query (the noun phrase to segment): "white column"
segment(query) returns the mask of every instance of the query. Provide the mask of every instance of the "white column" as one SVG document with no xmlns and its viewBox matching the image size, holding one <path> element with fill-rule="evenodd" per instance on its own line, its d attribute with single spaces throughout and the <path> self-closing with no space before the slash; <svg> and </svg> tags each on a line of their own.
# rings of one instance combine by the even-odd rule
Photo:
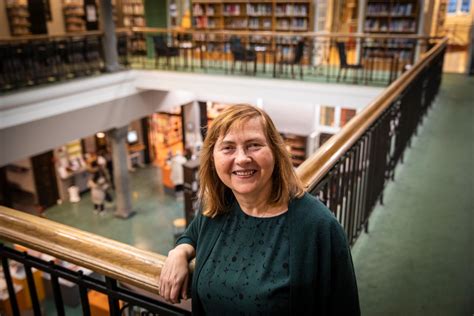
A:
<svg viewBox="0 0 474 316">
<path fill-rule="evenodd" d="M 104 34 L 103 41 L 102 41 L 104 56 L 105 67 L 107 72 L 113 72 L 119 70 L 120 66 L 118 62 L 117 43 L 115 32 L 115 27 L 113 19 L 112 9 L 112 5 L 111 0 L 100 0 L 100 21 Z"/>
<path fill-rule="evenodd" d="M 127 151 L 126 138 L 128 131 L 128 126 L 124 126 L 122 127 L 113 129 L 109 133 L 109 139 L 111 140 L 113 169 L 116 194 L 116 210 L 114 214 L 117 217 L 125 219 L 128 218 L 134 214 L 132 210 L 131 195 L 129 184 L 129 174 L 127 165 L 128 155 Z"/>
<path fill-rule="evenodd" d="M 358 0 L 358 18 L 357 33 L 362 33 L 364 32 L 365 20 L 366 10 L 366 6 L 367 0 Z M 356 62 L 359 63 L 361 62 L 362 53 L 362 48 L 361 43 L 362 39 L 357 39 L 356 52 Z"/>
</svg>

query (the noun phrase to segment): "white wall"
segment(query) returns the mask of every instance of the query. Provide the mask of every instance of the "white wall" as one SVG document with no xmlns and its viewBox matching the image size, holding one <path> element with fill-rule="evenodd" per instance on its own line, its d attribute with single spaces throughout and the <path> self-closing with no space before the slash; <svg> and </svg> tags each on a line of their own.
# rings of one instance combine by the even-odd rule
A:
<svg viewBox="0 0 474 316">
<path fill-rule="evenodd" d="M 267 80 L 248 78 L 238 78 L 191 74 L 141 71 L 125 71 L 119 73 L 72 81 L 0 97 L 0 166 L 4 165 L 16 160 L 34 155 L 59 146 L 70 141 L 92 135 L 97 132 L 127 125 L 132 121 L 159 111 L 170 112 L 173 108 L 199 100 L 219 101 L 229 103 L 250 103 L 255 105 L 260 97 L 264 108 L 271 116 L 280 131 L 309 136 L 317 127 L 316 113 L 318 105 L 344 106 L 359 109 L 365 107 L 383 88 L 357 87 L 346 85 L 321 84 L 280 80 Z"/>
<path fill-rule="evenodd" d="M 157 111 L 165 111 L 181 104 L 187 103 L 188 99 L 180 99 L 180 94 L 176 95 L 172 93 L 157 91 L 145 91 L 138 94 L 111 101 L 101 103 L 88 107 L 6 128 L 0 130 L 0 141 L 1 147 L 0 166 L 4 165 L 21 158 L 28 157 L 59 146 L 70 141 L 92 135 L 97 132 L 127 125 L 132 121 L 143 117 Z"/>
</svg>

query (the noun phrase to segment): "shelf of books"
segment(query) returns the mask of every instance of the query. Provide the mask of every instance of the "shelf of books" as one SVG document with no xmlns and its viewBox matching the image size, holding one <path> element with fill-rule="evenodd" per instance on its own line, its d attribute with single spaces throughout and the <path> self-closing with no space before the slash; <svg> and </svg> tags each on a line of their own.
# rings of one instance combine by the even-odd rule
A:
<svg viewBox="0 0 474 316">
<path fill-rule="evenodd" d="M 151 129 L 150 134 L 150 139 L 155 155 L 155 163 L 158 165 L 163 166 L 168 158 L 173 155 L 178 151 L 183 152 L 182 119 L 180 114 L 160 112 L 152 114 L 150 125 Z"/>
<path fill-rule="evenodd" d="M 193 25 L 195 29 L 218 30 L 268 31 L 285 31 L 302 32 L 311 30 L 312 20 L 312 2 L 309 0 L 295 0 L 291 2 L 279 0 L 204 0 L 195 0 L 193 3 Z"/>
<path fill-rule="evenodd" d="M 368 0 L 366 10 L 364 32 L 376 34 L 416 34 L 418 29 L 419 11 L 418 0 Z M 396 57 L 401 64 L 411 63 L 413 61 L 416 44 L 415 40 L 392 39 L 394 40 L 375 41 L 367 42 L 365 55 L 396 55 Z"/>
<path fill-rule="evenodd" d="M 28 8 L 28 4 L 26 0 L 10 0 L 6 2 L 6 9 L 10 28 L 10 32 L 12 36 L 30 35 L 31 33 L 30 27 L 31 25 L 29 18 L 30 18 L 30 14 Z"/>
</svg>

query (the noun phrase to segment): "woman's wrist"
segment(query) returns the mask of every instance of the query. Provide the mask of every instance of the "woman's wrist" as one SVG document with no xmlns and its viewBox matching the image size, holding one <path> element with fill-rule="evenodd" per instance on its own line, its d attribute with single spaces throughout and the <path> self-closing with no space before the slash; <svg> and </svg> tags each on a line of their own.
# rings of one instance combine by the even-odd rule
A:
<svg viewBox="0 0 474 316">
<path fill-rule="evenodd" d="M 186 244 L 180 244 L 174 248 L 169 251 L 168 256 L 173 256 L 180 257 L 184 258 L 188 262 L 194 258 L 194 249 L 195 248 L 190 245 Z"/>
</svg>

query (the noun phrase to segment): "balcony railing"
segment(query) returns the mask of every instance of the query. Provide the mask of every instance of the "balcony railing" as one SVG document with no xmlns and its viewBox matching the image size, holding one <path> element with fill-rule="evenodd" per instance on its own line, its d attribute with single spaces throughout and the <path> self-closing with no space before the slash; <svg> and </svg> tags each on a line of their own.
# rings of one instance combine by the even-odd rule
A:
<svg viewBox="0 0 474 316">
<path fill-rule="evenodd" d="M 385 86 L 391 83 L 416 61 L 420 55 L 425 52 L 436 43 L 437 38 L 409 35 L 341 34 L 274 32 L 212 31 L 181 31 L 153 28 L 133 28 L 132 31 L 123 30 L 116 32 L 118 61 L 122 66 L 143 69 L 153 69 L 220 74 L 248 75 L 269 78 L 295 79 L 318 82 L 338 82 L 358 84 Z M 0 91 L 4 92 L 51 82 L 57 82 L 104 72 L 107 62 L 104 58 L 101 32 L 87 32 L 82 34 L 55 36 L 31 36 L 12 39 L 0 39 Z"/>
<path fill-rule="evenodd" d="M 329 140 L 312 156 L 296 170 L 309 192 L 320 197 L 342 223 L 351 245 L 368 224 L 369 216 L 377 201 L 383 201 L 383 190 L 388 181 L 393 180 L 396 164 L 403 160 L 403 153 L 437 94 L 441 81 L 443 60 L 447 42 L 445 38 L 421 56 L 420 60 L 390 85 L 382 95 L 355 117 L 337 134 Z M 24 266 L 32 309 L 37 316 L 41 313 L 33 268 L 43 271 L 50 276 L 56 308 L 59 315 L 65 314 L 58 277 L 77 284 L 84 316 L 90 314 L 87 291 L 93 290 L 107 295 L 109 309 L 112 315 L 119 315 L 126 310 L 133 314 L 134 305 L 152 314 L 169 315 L 186 314 L 190 311 L 164 304 L 157 296 L 157 283 L 165 256 L 148 252 L 102 237 L 47 220 L 0 206 L 0 238 L 55 257 L 91 270 L 105 277 L 105 279 L 87 276 L 80 272 L 72 272 L 52 262 L 37 259 L 4 246 L 0 248 L 0 255 L 9 295 L 12 313 L 18 316 L 19 310 L 9 265 L 11 261 L 19 262 Z"/>
</svg>

